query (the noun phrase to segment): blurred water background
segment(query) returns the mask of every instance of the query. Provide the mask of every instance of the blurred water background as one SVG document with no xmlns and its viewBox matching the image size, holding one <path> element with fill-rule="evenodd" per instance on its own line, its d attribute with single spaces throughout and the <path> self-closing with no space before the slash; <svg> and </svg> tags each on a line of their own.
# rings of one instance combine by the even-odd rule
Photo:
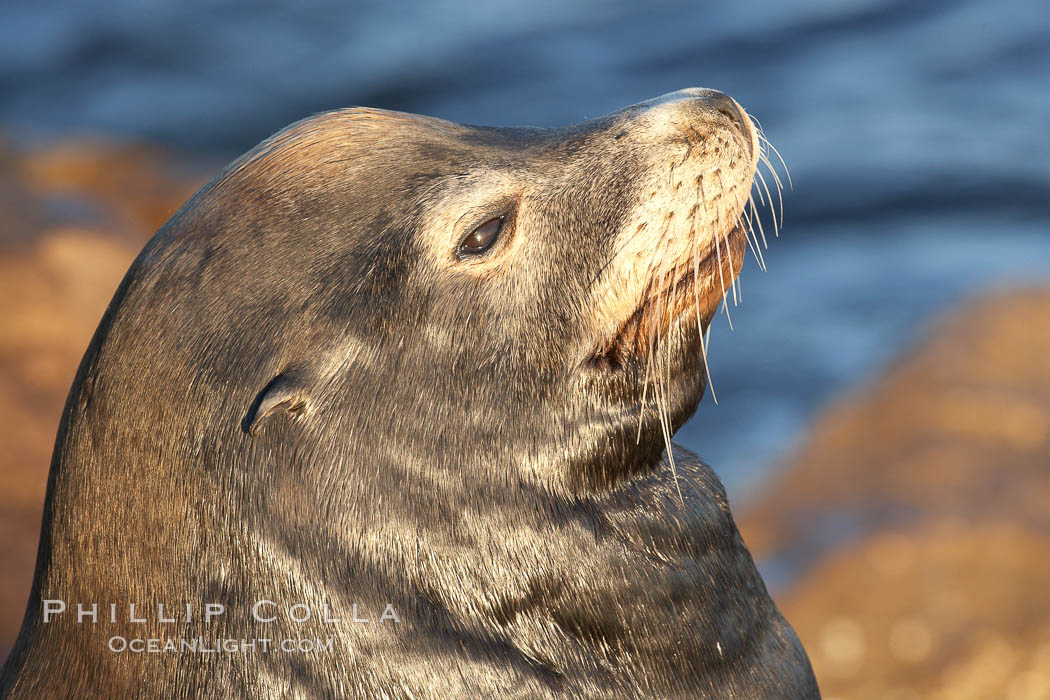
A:
<svg viewBox="0 0 1050 700">
<path fill-rule="evenodd" d="M 5 0 L 0 6 L 0 126 L 11 139 L 33 142 L 92 133 L 168 145 L 219 161 L 243 151 L 283 125 L 314 112 L 354 104 L 412 111 L 464 122 L 499 125 L 562 125 L 683 87 L 702 86 L 726 90 L 756 116 L 789 165 L 795 189 L 785 193 L 785 228 L 767 253 L 767 273 L 749 259 L 742 277 L 742 304 L 732 308 L 733 332 L 722 315 L 712 333 L 711 365 L 718 405 L 708 397 L 677 439 L 712 462 L 736 500 L 746 499 L 829 399 L 873 376 L 910 344 L 930 316 L 982 289 L 1050 279 L 1050 8 L 1045 1 L 834 0 L 701 2 L 523 1 L 382 3 L 112 0 L 106 2 Z"/>
</svg>

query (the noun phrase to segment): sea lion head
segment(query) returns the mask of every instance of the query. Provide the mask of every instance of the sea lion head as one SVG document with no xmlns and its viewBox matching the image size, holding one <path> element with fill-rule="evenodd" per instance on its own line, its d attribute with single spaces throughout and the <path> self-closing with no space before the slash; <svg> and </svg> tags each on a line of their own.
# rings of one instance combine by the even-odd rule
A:
<svg viewBox="0 0 1050 700">
<path fill-rule="evenodd" d="M 241 427 L 249 433 L 318 434 L 326 451 L 381 435 L 392 460 L 537 483 L 555 490 L 601 489 L 657 462 L 667 436 L 692 414 L 705 388 L 701 333 L 743 261 L 742 215 L 759 157 L 758 134 L 740 105 L 720 92 L 693 89 L 675 92 L 572 127 L 555 129 L 473 127 L 409 115 L 361 109 L 334 112 L 293 125 L 236 164 L 171 225 L 172 246 L 154 255 L 159 277 L 180 279 L 179 299 L 211 277 L 224 287 L 196 292 L 212 301 L 200 320 L 175 320 L 180 335 L 199 324 L 208 334 L 188 346 L 214 349 L 215 357 L 190 358 L 188 365 L 239 364 L 249 371 L 229 380 L 243 402 Z"/>
<path fill-rule="evenodd" d="M 86 494 L 100 493 L 131 521 L 168 521 L 105 487 L 123 480 L 156 489 L 185 488 L 200 481 L 245 495 L 228 498 L 231 508 L 252 512 L 264 493 L 280 504 L 293 500 L 300 518 L 384 520 L 366 505 L 379 497 L 409 520 L 448 497 L 455 502 L 534 490 L 566 496 L 600 492 L 658 467 L 670 436 L 694 411 L 705 388 L 701 334 L 744 258 L 742 215 L 760 154 L 757 130 L 737 102 L 717 91 L 688 88 L 562 129 L 476 127 L 402 113 L 356 108 L 324 113 L 292 125 L 251 150 L 208 183 L 161 228 L 133 264 L 96 332 L 70 396 L 55 455 L 71 485 L 66 495 L 60 478 L 55 494 L 89 506 Z"/>
</svg>

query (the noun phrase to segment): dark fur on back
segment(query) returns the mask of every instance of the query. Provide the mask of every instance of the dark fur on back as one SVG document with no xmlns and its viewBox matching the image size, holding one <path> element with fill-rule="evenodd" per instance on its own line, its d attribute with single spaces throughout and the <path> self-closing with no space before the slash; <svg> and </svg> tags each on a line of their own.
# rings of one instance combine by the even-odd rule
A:
<svg viewBox="0 0 1050 700">
<path fill-rule="evenodd" d="M 201 190 L 153 238 L 123 280 L 82 362 L 63 416 L 52 464 L 36 577 L 21 635 L 0 679 L 4 696 L 197 696 L 526 697 L 810 697 L 818 694 L 805 652 L 771 600 L 737 531 L 717 477 L 693 456 L 680 450 L 671 473 L 657 412 L 643 410 L 644 364 L 603 373 L 586 365 L 594 340 L 590 298 L 630 213 L 650 194 L 640 187 L 661 147 L 643 105 L 562 130 L 479 128 L 373 110 L 336 111 L 293 125 L 243 157 Z M 113 653 L 106 644 L 113 635 L 144 638 L 333 638 L 332 653 Z M 698 323 L 684 319 L 670 327 L 664 342 L 695 350 L 672 353 L 666 397 L 672 430 L 693 414 L 704 390 Z M 471 265 L 455 258 L 450 226 L 470 226 L 502 212 L 509 216 L 504 264 Z M 225 603 L 226 614 L 213 621 L 127 623 L 127 603 L 146 609 Z M 309 622 L 252 620 L 251 605 L 259 599 L 310 606 Z M 117 602 L 122 621 L 76 624 L 74 604 Z M 40 610 L 44 599 L 64 599 L 71 611 L 44 625 Z M 376 621 L 389 603 L 401 622 Z M 343 622 L 318 620 L 326 604 Z M 354 603 L 370 623 L 350 623 Z"/>
</svg>

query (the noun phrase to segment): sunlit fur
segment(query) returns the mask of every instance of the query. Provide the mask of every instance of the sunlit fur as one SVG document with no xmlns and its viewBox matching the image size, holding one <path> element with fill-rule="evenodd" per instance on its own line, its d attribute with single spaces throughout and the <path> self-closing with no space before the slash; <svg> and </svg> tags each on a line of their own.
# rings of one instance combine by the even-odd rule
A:
<svg viewBox="0 0 1050 700">
<path fill-rule="evenodd" d="M 492 129 L 374 110 L 346 109 L 296 123 L 232 164 L 181 208 L 144 249 L 115 294 L 78 371 L 57 436 L 34 586 L 21 635 L 0 679 L 0 691 L 18 697 L 152 696 L 563 697 L 813 697 L 817 691 L 804 650 L 773 604 L 736 529 L 714 472 L 681 448 L 666 450 L 672 433 L 695 411 L 705 388 L 702 331 L 744 258 L 739 219 L 758 224 L 746 201 L 761 141 L 749 124 L 735 124 L 727 97 L 689 89 L 564 129 Z M 332 638 L 337 651 L 326 654 L 112 654 L 105 644 L 113 634 L 138 637 Z M 219 623 L 76 624 L 74 615 L 42 624 L 42 599 L 120 604 L 225 604 L 229 612 Z M 255 623 L 247 610 L 263 598 L 349 614 L 352 603 L 375 613 L 391 602 L 401 624 Z M 459 259 L 457 243 L 474 225 L 505 214 L 501 238 L 484 255 Z M 640 308 L 646 320 L 613 360 L 609 353 Z"/>
</svg>

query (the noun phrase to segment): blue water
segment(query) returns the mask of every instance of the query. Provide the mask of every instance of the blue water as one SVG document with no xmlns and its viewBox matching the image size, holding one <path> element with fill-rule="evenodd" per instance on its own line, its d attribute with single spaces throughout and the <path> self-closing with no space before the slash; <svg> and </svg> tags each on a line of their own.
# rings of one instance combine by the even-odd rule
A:
<svg viewBox="0 0 1050 700">
<path fill-rule="evenodd" d="M 766 274 L 750 263 L 743 274 L 743 304 L 732 309 L 734 332 L 721 319 L 712 333 L 712 366 L 719 405 L 707 399 L 678 438 L 713 462 L 735 499 L 746 498 L 830 398 L 870 378 L 912 342 L 930 316 L 983 289 L 1050 279 L 1050 7 L 1045 1 L 844 0 L 675 2 L 438 1 L 401 3 L 116 0 L 109 2 L 5 0 L 0 6 L 0 128 L 25 139 L 94 131 L 225 155 L 245 149 L 286 123 L 318 110 L 358 103 L 414 111 L 471 123 L 558 125 L 601 114 L 645 98 L 695 84 L 731 93 L 758 118 L 789 164 L 796 188 L 787 195 L 785 233 L 771 244 Z"/>
</svg>

